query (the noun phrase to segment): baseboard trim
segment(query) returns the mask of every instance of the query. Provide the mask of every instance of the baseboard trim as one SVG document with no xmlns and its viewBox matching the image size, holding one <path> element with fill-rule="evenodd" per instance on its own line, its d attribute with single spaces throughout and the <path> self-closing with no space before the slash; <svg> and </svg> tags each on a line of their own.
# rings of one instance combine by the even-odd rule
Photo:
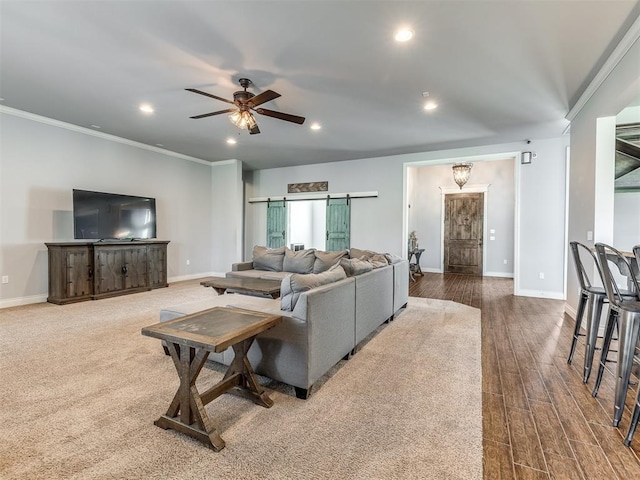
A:
<svg viewBox="0 0 640 480">
<path fill-rule="evenodd" d="M 48 295 L 44 294 L 45 295 L 36 295 L 24 297 L 19 297 L 10 299 L 0 300 L 0 309 L 8 308 L 13 307 L 46 302 Z"/>
<path fill-rule="evenodd" d="M 544 298 L 561 300 L 565 300 L 564 294 L 561 292 L 544 291 L 534 290 L 525 290 L 521 289 L 514 293 L 517 296 L 531 297 L 538 298 Z"/>
<path fill-rule="evenodd" d="M 576 319 L 577 313 L 577 312 L 573 307 L 566 303 L 565 306 L 565 314 L 566 314 L 574 320 Z"/>
<path fill-rule="evenodd" d="M 513 273 L 499 272 L 484 272 L 483 276 L 491 277 L 510 278 L 514 278 L 514 274 Z"/>
<path fill-rule="evenodd" d="M 421 269 L 423 272 L 432 273 L 436 273 L 440 274 L 443 273 L 443 270 L 438 268 L 422 267 L 421 265 Z"/>
</svg>

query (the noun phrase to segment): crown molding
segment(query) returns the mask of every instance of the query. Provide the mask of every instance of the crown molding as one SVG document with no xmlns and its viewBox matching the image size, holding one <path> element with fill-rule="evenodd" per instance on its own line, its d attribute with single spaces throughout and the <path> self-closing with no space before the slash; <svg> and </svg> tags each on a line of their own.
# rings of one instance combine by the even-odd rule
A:
<svg viewBox="0 0 640 480">
<path fill-rule="evenodd" d="M 615 48 L 610 56 L 568 113 L 565 118 L 572 122 L 608 77 L 630 49 L 640 37 L 640 16 L 638 16 L 632 25 Z"/>
</svg>

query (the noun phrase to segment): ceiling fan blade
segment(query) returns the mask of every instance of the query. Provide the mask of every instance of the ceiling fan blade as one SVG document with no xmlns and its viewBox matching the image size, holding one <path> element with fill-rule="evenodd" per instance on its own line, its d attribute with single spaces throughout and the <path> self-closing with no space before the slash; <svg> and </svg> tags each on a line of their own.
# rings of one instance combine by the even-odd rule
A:
<svg viewBox="0 0 640 480">
<path fill-rule="evenodd" d="M 228 103 L 235 104 L 233 101 L 211 94 L 195 89 L 191 88 L 190 88 L 188 88 L 184 90 L 210 97 L 211 98 Z"/>
<path fill-rule="evenodd" d="M 192 119 L 198 119 L 216 115 L 227 113 L 229 113 L 237 111 L 237 109 L 235 108 L 229 108 L 231 109 L 227 109 L 219 111 L 203 114 L 189 117 Z"/>
<path fill-rule="evenodd" d="M 271 90 L 267 90 L 249 99 L 247 103 L 252 107 L 254 107 L 267 102 L 275 99 L 281 96 L 280 94 Z"/>
<path fill-rule="evenodd" d="M 254 111 L 260 114 L 287 121 L 298 124 L 303 124 L 306 118 L 298 116 L 262 108 L 259 108 Z"/>
<path fill-rule="evenodd" d="M 250 128 L 250 127 L 248 128 L 249 132 L 251 135 L 255 134 L 259 134 L 260 132 L 259 128 L 258 128 L 257 124 Z"/>
</svg>

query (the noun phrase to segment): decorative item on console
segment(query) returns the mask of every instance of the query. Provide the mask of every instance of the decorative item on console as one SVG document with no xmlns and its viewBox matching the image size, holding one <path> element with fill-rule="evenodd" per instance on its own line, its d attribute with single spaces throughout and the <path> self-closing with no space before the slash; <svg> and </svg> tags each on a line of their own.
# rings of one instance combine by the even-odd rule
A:
<svg viewBox="0 0 640 480">
<path fill-rule="evenodd" d="M 412 251 L 418 248 L 418 238 L 415 230 L 410 232 L 409 237 L 409 243 L 408 248 L 409 246 L 409 251 Z"/>
</svg>

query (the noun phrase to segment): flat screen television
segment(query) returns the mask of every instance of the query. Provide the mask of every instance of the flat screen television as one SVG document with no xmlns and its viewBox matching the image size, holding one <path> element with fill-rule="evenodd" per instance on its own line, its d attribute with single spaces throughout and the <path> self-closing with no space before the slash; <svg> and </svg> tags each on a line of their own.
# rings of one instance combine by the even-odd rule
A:
<svg viewBox="0 0 640 480">
<path fill-rule="evenodd" d="M 98 192 L 74 189 L 73 196 L 74 239 L 145 239 L 156 238 L 156 211 L 154 198 Z"/>
</svg>

